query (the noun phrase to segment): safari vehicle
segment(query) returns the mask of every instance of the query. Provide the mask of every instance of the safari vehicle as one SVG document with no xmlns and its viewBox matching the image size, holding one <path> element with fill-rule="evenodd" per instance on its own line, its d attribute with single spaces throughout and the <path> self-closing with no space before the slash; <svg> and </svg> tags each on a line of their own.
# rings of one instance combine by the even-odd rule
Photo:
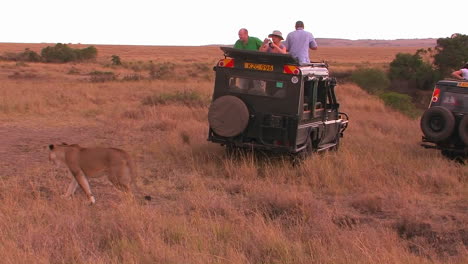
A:
<svg viewBox="0 0 468 264">
<path fill-rule="evenodd" d="M 432 148 L 441 150 L 442 154 L 447 157 L 452 159 L 462 157 L 466 157 L 468 152 L 468 81 L 443 80 L 436 83 L 432 96 L 432 99 L 428 108 L 422 115 L 420 123 L 421 129 L 423 133 L 421 145 L 426 148 Z"/>
<path fill-rule="evenodd" d="M 348 124 L 348 116 L 344 113 L 339 112 L 339 104 L 335 94 L 336 79 L 329 77 L 328 65 L 324 63 L 312 63 L 305 65 L 300 65 L 294 58 L 287 54 L 278 54 L 221 47 L 225 58 L 220 60 L 214 68 L 216 75 L 213 95 L 208 114 L 209 127 L 208 140 L 225 146 L 228 151 L 240 148 L 274 152 L 279 153 L 302 154 L 332 149 L 337 150 L 342 136 Z"/>
</svg>

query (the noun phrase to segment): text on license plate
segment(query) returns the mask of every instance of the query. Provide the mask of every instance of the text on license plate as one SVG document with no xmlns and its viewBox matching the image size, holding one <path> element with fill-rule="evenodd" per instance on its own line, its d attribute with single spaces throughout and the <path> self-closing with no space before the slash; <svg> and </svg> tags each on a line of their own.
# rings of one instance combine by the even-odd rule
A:
<svg viewBox="0 0 468 264">
<path fill-rule="evenodd" d="M 246 63 L 244 64 L 244 68 L 257 70 L 264 71 L 273 71 L 273 65 L 264 64 Z"/>
</svg>

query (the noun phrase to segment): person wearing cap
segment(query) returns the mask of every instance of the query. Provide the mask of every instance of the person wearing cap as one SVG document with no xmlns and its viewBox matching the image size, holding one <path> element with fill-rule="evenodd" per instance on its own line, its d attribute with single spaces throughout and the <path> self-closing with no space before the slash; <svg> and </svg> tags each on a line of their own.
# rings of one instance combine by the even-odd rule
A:
<svg viewBox="0 0 468 264">
<path fill-rule="evenodd" d="M 273 33 L 269 34 L 268 37 L 264 40 L 263 44 L 260 48 L 259 50 L 264 52 L 273 53 L 278 53 L 285 54 L 287 53 L 285 45 L 280 42 L 283 40 L 282 33 L 278 30 L 274 30 Z"/>
<path fill-rule="evenodd" d="M 301 21 L 297 21 L 295 25 L 296 30 L 288 34 L 284 43 L 287 48 L 287 50 L 293 57 L 297 59 L 300 64 L 305 63 L 310 63 L 309 53 L 309 49 L 317 50 L 318 46 L 316 41 L 313 35 L 309 32 L 304 30 L 304 23 Z"/>
<path fill-rule="evenodd" d="M 241 28 L 238 33 L 239 39 L 235 43 L 233 47 L 237 49 L 250 50 L 257 50 L 262 46 L 262 42 L 259 38 L 255 37 L 252 37 L 248 35 L 248 30 L 245 28 Z"/>
<path fill-rule="evenodd" d="M 465 64 L 463 68 L 457 71 L 452 72 L 452 74 L 451 75 L 456 78 L 462 80 L 468 80 L 468 62 Z"/>
</svg>

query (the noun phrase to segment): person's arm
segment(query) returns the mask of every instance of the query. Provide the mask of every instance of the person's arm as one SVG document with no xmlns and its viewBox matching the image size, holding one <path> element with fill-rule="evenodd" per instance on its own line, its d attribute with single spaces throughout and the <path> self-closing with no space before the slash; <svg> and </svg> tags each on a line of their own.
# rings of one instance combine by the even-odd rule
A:
<svg viewBox="0 0 468 264">
<path fill-rule="evenodd" d="M 274 50 L 274 51 L 282 54 L 286 54 L 287 53 L 286 48 L 284 45 L 280 46 L 279 46 L 272 42 L 272 50 Z"/>
<path fill-rule="evenodd" d="M 259 51 L 266 52 L 268 49 L 268 44 L 270 41 L 267 37 L 263 42 L 261 47 L 260 47 Z"/>
<path fill-rule="evenodd" d="M 309 48 L 312 50 L 317 50 L 318 48 L 318 46 L 315 40 L 316 39 L 312 39 L 309 43 Z"/>
<path fill-rule="evenodd" d="M 462 71 L 460 70 L 452 72 L 451 76 L 456 78 L 457 79 L 463 80 L 464 79 L 462 75 Z"/>
<path fill-rule="evenodd" d="M 312 34 L 313 33 L 310 33 L 311 39 L 310 37 L 309 48 L 313 50 L 317 50 L 318 46 L 316 41 Z"/>
<path fill-rule="evenodd" d="M 285 45 L 281 46 L 283 47 L 279 47 L 280 53 L 285 54 L 287 53 L 287 50 Z"/>
</svg>

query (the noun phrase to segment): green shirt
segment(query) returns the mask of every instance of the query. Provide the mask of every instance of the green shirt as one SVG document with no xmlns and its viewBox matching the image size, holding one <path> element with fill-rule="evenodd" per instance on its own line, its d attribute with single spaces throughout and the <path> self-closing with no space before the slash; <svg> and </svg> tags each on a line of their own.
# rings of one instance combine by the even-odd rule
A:
<svg viewBox="0 0 468 264">
<path fill-rule="evenodd" d="M 234 48 L 246 50 L 257 50 L 261 47 L 263 43 L 259 38 L 255 37 L 249 37 L 248 40 L 247 44 L 246 44 L 241 40 L 240 39 L 236 41 L 235 45 L 234 43 Z"/>
</svg>

